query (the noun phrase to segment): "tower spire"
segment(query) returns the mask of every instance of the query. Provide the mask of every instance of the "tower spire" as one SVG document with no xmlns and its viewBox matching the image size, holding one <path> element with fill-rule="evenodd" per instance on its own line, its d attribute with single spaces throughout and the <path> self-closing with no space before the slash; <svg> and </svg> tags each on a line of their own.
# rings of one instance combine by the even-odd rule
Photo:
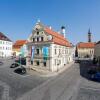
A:
<svg viewBox="0 0 100 100">
<path fill-rule="evenodd" d="M 89 27 L 88 34 L 88 42 L 91 42 L 91 34 L 90 29 Z"/>
</svg>

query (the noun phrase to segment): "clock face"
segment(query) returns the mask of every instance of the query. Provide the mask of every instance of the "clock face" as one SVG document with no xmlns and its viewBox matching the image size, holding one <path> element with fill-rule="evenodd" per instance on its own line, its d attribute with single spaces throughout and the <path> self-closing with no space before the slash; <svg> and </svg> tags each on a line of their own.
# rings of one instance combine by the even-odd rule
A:
<svg viewBox="0 0 100 100">
<path fill-rule="evenodd" d="M 36 25 L 35 28 L 37 30 L 41 28 L 40 25 Z"/>
<path fill-rule="evenodd" d="M 47 40 L 52 40 L 52 36 L 50 35 L 49 34 L 47 38 L 49 39 Z"/>
</svg>

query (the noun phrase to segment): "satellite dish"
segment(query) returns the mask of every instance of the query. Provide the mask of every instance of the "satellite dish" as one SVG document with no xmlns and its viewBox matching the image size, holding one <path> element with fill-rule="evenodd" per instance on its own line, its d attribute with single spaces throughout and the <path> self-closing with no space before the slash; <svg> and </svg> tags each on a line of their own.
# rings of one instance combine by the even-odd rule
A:
<svg viewBox="0 0 100 100">
<path fill-rule="evenodd" d="M 48 40 L 52 40 L 52 36 L 50 34 L 48 37 Z"/>
</svg>

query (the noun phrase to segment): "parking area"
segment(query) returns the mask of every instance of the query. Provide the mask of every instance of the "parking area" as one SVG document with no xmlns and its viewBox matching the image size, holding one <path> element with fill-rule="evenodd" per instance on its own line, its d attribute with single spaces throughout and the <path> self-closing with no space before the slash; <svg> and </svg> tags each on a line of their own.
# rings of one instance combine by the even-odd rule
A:
<svg viewBox="0 0 100 100">
<path fill-rule="evenodd" d="M 9 92 L 8 90 L 9 94 L 9 98 L 11 98 L 11 100 L 15 100 L 19 97 L 20 97 L 25 93 L 31 90 L 41 84 L 47 80 L 49 79 L 46 77 L 42 77 L 37 73 L 34 71 L 33 70 L 33 74 L 29 75 L 31 74 L 26 73 L 25 75 L 21 75 L 16 73 L 14 73 L 15 68 L 10 68 L 10 65 L 15 61 L 11 59 L 7 59 L 5 60 L 3 59 L 1 60 L 0 61 L 4 63 L 1 65 L 0 66 L 0 81 L 8 85 L 9 87 Z M 5 87 L 3 86 L 2 86 L 0 87 Z M 0 95 L 1 96 L 2 96 L 2 94 Z M 2 91 L 1 93 L 3 93 Z M 1 98 L 3 97 L 0 97 Z M 3 99 L 0 99 L 1 100 Z"/>
</svg>

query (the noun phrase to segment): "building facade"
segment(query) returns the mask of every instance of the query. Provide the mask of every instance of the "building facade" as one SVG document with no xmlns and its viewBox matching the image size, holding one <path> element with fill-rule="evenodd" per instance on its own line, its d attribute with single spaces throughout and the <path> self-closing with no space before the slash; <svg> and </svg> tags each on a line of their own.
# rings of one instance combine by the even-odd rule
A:
<svg viewBox="0 0 100 100">
<path fill-rule="evenodd" d="M 94 55 L 94 49 L 95 43 L 78 43 L 77 47 L 78 57 L 79 58 L 88 58 L 93 59 Z"/>
<path fill-rule="evenodd" d="M 13 45 L 12 52 L 13 50 L 13 56 L 19 56 L 23 50 L 20 50 L 24 48 L 22 47 L 25 47 L 26 40 L 17 40 Z"/>
<path fill-rule="evenodd" d="M 77 44 L 76 49 L 76 54 L 78 58 L 88 58 L 93 59 L 94 55 L 94 49 L 95 43 L 91 41 L 91 33 L 89 28 L 88 35 L 88 42 L 81 42 Z"/>
<path fill-rule="evenodd" d="M 94 53 L 94 57 L 95 57 L 99 64 L 100 66 L 100 41 L 98 41 L 95 45 Z"/>
<path fill-rule="evenodd" d="M 11 57 L 12 55 L 12 41 L 6 36 L 2 33 L 0 31 L 0 57 Z"/>
<path fill-rule="evenodd" d="M 28 39 L 27 48 L 28 49 L 27 56 L 28 54 L 27 62 L 27 66 L 31 65 L 31 68 L 37 68 L 46 69 L 50 71 L 57 71 L 61 69 L 61 68 L 65 66 L 69 63 L 73 61 L 73 56 L 74 56 L 73 52 L 73 48 L 67 39 L 65 39 L 63 35 L 59 33 L 55 32 L 50 28 L 47 27 L 43 25 L 39 22 L 35 25 L 35 26 L 32 32 L 32 33 Z"/>
</svg>

